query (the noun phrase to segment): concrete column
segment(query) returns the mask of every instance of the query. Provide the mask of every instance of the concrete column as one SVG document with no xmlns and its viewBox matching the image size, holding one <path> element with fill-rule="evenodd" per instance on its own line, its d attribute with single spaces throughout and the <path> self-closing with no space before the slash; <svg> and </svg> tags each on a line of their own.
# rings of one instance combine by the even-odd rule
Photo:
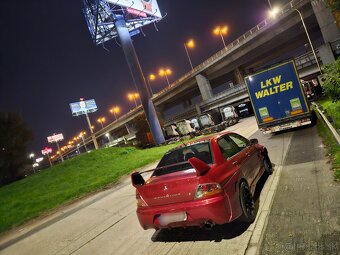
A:
<svg viewBox="0 0 340 255">
<path fill-rule="evenodd" d="M 328 7 L 325 0 L 313 0 L 312 3 L 313 10 L 317 19 L 325 43 L 331 42 L 339 38 L 340 38 L 340 33 L 335 19 L 331 11 L 330 7 Z"/>
<path fill-rule="evenodd" d="M 239 68 L 239 67 L 234 70 L 234 75 L 236 83 L 237 84 L 244 84 L 244 80 L 241 72 Z"/>
<path fill-rule="evenodd" d="M 209 80 L 207 78 L 200 74 L 199 73 L 196 77 L 196 80 L 199 87 L 200 92 L 202 96 L 203 101 L 207 100 L 213 97 L 212 89 Z"/>
<path fill-rule="evenodd" d="M 334 63 L 335 59 L 332 49 L 329 43 L 328 43 L 321 45 L 318 49 L 319 51 L 319 55 L 323 64 L 327 64 Z"/>
</svg>

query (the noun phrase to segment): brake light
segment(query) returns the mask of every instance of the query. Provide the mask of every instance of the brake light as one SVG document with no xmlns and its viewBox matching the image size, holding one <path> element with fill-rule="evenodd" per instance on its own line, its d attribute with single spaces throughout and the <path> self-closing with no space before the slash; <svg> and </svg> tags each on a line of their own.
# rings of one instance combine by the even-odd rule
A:
<svg viewBox="0 0 340 255">
<path fill-rule="evenodd" d="M 136 197 L 137 203 L 137 207 L 146 207 L 147 205 L 146 203 L 140 195 L 138 191 L 136 191 Z"/>
<path fill-rule="evenodd" d="M 199 184 L 196 190 L 195 197 L 195 199 L 198 199 L 210 197 L 218 194 L 222 193 L 222 190 L 220 184 L 216 183 L 208 183 L 204 184 Z"/>
</svg>

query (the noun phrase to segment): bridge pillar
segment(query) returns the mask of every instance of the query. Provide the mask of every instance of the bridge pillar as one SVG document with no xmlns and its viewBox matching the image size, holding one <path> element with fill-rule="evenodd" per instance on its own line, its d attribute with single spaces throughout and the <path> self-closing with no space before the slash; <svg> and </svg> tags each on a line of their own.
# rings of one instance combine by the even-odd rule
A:
<svg viewBox="0 0 340 255">
<path fill-rule="evenodd" d="M 213 97 L 212 89 L 209 80 L 207 78 L 200 74 L 199 74 L 195 77 L 203 100 L 204 101 Z"/>
<path fill-rule="evenodd" d="M 335 40 L 340 38 L 340 33 L 337 24 L 333 15 L 330 8 L 326 5 L 325 0 L 313 0 L 312 3 L 313 10 L 317 19 L 325 43 L 331 42 Z"/>
<path fill-rule="evenodd" d="M 320 58 L 323 64 L 328 64 L 333 63 L 335 62 L 335 58 L 333 52 L 329 43 L 325 43 L 327 44 L 324 44 L 319 47 L 318 48 Z"/>
<path fill-rule="evenodd" d="M 244 80 L 240 69 L 239 67 L 234 70 L 234 75 L 236 83 L 237 84 L 244 84 Z"/>
</svg>

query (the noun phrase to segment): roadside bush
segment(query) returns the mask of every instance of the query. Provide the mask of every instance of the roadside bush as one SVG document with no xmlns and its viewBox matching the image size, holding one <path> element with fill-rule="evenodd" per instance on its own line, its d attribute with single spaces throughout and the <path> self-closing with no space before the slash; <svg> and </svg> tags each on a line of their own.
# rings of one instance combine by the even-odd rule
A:
<svg viewBox="0 0 340 255">
<path fill-rule="evenodd" d="M 324 76 L 324 85 L 323 83 L 324 94 L 330 98 L 333 102 L 340 101 L 340 58 L 339 58 L 334 62 L 336 63 L 325 65 L 323 66 Z"/>
</svg>

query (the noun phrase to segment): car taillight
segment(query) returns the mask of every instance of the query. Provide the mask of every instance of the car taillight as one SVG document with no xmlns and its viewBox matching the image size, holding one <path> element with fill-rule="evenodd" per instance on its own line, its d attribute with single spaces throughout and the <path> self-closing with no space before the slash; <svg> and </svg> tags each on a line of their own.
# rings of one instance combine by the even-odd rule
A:
<svg viewBox="0 0 340 255">
<path fill-rule="evenodd" d="M 137 190 L 136 192 L 136 197 L 137 203 L 137 207 L 146 207 L 147 205 L 145 201 L 143 199 L 138 192 Z"/>
<path fill-rule="evenodd" d="M 218 194 L 222 193 L 222 191 L 221 186 L 217 183 L 208 183 L 204 184 L 199 184 L 196 190 L 195 197 L 195 199 L 198 199 L 210 197 Z"/>
</svg>

